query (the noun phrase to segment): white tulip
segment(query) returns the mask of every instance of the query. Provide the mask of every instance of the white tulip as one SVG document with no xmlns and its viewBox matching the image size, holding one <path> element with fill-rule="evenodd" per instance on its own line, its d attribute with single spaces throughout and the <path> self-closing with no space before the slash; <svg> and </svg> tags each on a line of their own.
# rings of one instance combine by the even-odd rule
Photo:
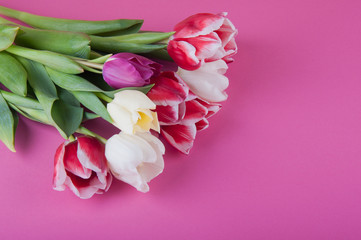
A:
<svg viewBox="0 0 361 240">
<path fill-rule="evenodd" d="M 164 168 L 163 154 L 165 153 L 165 148 L 160 140 L 149 133 L 139 133 L 132 135 L 121 132 L 111 137 L 106 144 L 105 155 L 107 159 L 109 167 L 114 177 L 131 185 L 141 192 L 149 192 L 149 187 L 147 183 L 160 174 Z"/>
<path fill-rule="evenodd" d="M 203 99 L 210 102 L 216 102 L 225 101 L 228 97 L 225 91 L 229 84 L 228 78 L 224 75 L 228 67 L 225 61 L 221 60 L 210 62 L 204 62 L 201 67 L 193 71 L 189 71 L 181 68 L 178 69 L 178 74 L 187 84 L 193 93 L 194 93 Z"/>
<path fill-rule="evenodd" d="M 156 105 L 143 93 L 139 91 L 133 90 L 125 90 L 119 92 L 114 95 L 113 101 L 107 104 L 107 109 L 110 115 L 114 122 L 113 124 L 117 127 L 124 132 L 129 134 L 133 134 L 137 132 L 147 132 L 151 129 L 159 132 L 159 125 L 157 116 L 156 112 L 150 111 L 155 109 Z"/>
</svg>

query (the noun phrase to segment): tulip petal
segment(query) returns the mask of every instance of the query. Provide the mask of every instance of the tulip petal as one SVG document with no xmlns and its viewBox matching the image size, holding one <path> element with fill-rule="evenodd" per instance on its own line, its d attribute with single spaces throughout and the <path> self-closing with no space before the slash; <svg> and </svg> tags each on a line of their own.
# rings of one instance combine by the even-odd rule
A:
<svg viewBox="0 0 361 240">
<path fill-rule="evenodd" d="M 107 141 L 106 146 L 105 154 L 108 161 L 109 166 L 113 173 L 118 173 L 127 170 L 127 171 L 134 170 L 141 162 L 144 156 L 144 152 L 152 152 L 146 141 L 135 135 L 126 134 L 121 132 L 121 133 L 113 136 Z"/>
<path fill-rule="evenodd" d="M 144 86 L 145 84 L 142 77 L 134 65 L 130 64 L 126 59 L 118 58 L 110 58 L 104 66 L 103 71 L 103 76 L 105 81 L 111 86 L 116 89 L 126 87 L 137 87 Z"/>
<path fill-rule="evenodd" d="M 200 67 L 201 63 L 201 62 L 196 56 L 196 48 L 192 45 L 185 41 L 179 41 L 173 40 L 169 42 L 167 50 L 172 59 L 182 68 L 188 70 L 194 70 Z"/>
<path fill-rule="evenodd" d="M 193 100 L 191 101 L 187 101 L 186 104 L 186 112 L 184 117 L 182 121 L 181 120 L 182 124 L 187 125 L 194 124 L 199 121 L 203 119 L 207 114 L 208 113 L 208 109 L 199 102 L 197 100 Z"/>
<path fill-rule="evenodd" d="M 103 77 L 106 82 L 112 87 L 117 89 L 125 87 L 139 87 L 150 84 L 150 77 L 158 75 L 162 67 L 160 64 L 153 61 L 142 56 L 130 53 L 118 53 L 109 58 L 105 63 L 103 67 Z"/>
<path fill-rule="evenodd" d="M 125 106 L 129 109 L 155 109 L 155 104 L 143 93 L 139 91 L 131 90 L 125 90 L 119 92 L 114 95 L 115 96 L 113 102 L 114 102 L 120 105 Z"/>
<path fill-rule="evenodd" d="M 233 62 L 233 60 L 232 56 L 236 54 L 237 52 L 237 46 L 234 38 L 229 41 L 229 43 L 225 46 L 226 56 L 222 59 L 227 63 Z"/>
<path fill-rule="evenodd" d="M 191 38 L 187 39 L 187 42 L 192 45 L 196 48 L 196 52 L 195 54 L 199 60 L 209 60 L 214 59 L 216 60 L 221 58 L 225 56 L 225 52 L 222 46 L 222 42 L 218 35 L 213 32 L 207 35 L 203 35 L 196 38 Z"/>
<path fill-rule="evenodd" d="M 65 144 L 67 143 L 62 143 L 57 149 L 55 155 L 54 165 L 53 182 L 53 188 L 56 190 L 61 191 L 65 190 L 64 182 L 65 182 L 67 175 L 66 177 L 66 173 L 63 161 L 65 152 Z"/>
<path fill-rule="evenodd" d="M 136 135 L 129 135 L 122 132 L 113 136 L 107 141 L 105 153 L 108 161 L 108 164 L 115 178 L 123 181 L 135 187 L 138 191 L 145 192 L 149 191 L 149 187 L 147 183 L 148 182 L 162 172 L 164 167 L 164 163 L 162 155 L 164 154 L 164 146 L 156 137 L 152 136 L 149 132 L 145 133 L 139 133 Z"/>
<path fill-rule="evenodd" d="M 208 128 L 209 124 L 208 120 L 204 118 L 204 119 L 201 120 L 195 124 L 197 129 L 197 131 L 201 131 L 207 128 Z"/>
<path fill-rule="evenodd" d="M 158 115 L 159 120 L 162 125 L 167 124 L 174 124 L 178 122 L 179 120 L 179 106 L 177 105 L 173 106 L 157 106 L 156 110 Z"/>
<path fill-rule="evenodd" d="M 174 72 L 163 72 L 160 76 L 154 79 L 155 84 L 151 90 L 146 94 L 156 105 L 168 106 L 166 105 L 174 105 L 178 104 L 182 102 L 186 99 L 189 89 L 185 82 Z"/>
<path fill-rule="evenodd" d="M 107 168 L 105 154 L 104 156 L 105 147 L 102 143 L 95 138 L 91 137 L 78 137 L 77 141 L 78 143 L 77 155 L 80 163 L 86 168 L 93 170 L 95 172 L 99 172 L 103 173 L 103 174 L 107 172 Z"/>
<path fill-rule="evenodd" d="M 112 102 L 107 104 L 107 109 L 110 115 L 114 122 L 113 124 L 124 132 L 132 134 L 134 131 L 134 126 L 138 118 L 137 116 L 135 120 L 133 114 L 126 109 L 122 106 L 120 106 L 116 103 Z"/>
<path fill-rule="evenodd" d="M 234 38 L 237 33 L 237 29 L 235 27 L 229 19 L 225 18 L 223 25 L 221 26 L 219 30 L 215 31 L 218 35 L 220 38 L 223 44 L 223 47 L 225 47 L 229 42 L 232 38 Z"/>
<path fill-rule="evenodd" d="M 84 167 L 79 160 L 77 154 L 77 142 L 71 142 L 65 146 L 65 152 L 63 160 L 66 171 L 71 173 L 81 178 L 85 179 L 89 179 L 90 175 L 91 177 L 92 172 L 91 170 Z"/>
<path fill-rule="evenodd" d="M 192 125 L 182 125 L 178 124 L 176 125 L 166 126 L 162 126 L 161 131 L 162 136 L 174 147 L 183 153 L 188 154 L 193 145 L 194 139 L 195 141 L 196 132 L 196 128 L 194 124 Z"/>
<path fill-rule="evenodd" d="M 176 38 L 180 37 L 181 38 L 188 38 L 195 37 L 201 35 L 206 35 L 220 28 L 224 21 L 224 17 L 220 15 L 218 15 L 207 13 L 200 13 L 189 17 L 185 19 L 176 25 L 174 29 L 176 32 L 173 36 Z"/>
<path fill-rule="evenodd" d="M 210 102 L 218 102 L 223 101 L 227 99 L 227 94 L 223 91 L 229 86 L 229 82 L 227 77 L 223 75 L 228 67 L 226 63 L 222 60 L 216 60 L 218 61 L 204 63 L 200 68 L 194 71 L 189 71 L 179 68 L 178 73 L 181 77 L 187 84 L 191 90 L 193 92 L 203 99 Z"/>
<path fill-rule="evenodd" d="M 151 111 L 153 117 L 153 121 L 152 119 L 150 130 L 151 129 L 159 133 L 160 131 L 160 125 L 158 120 L 158 116 L 156 112 Z"/>
<path fill-rule="evenodd" d="M 77 176 L 70 173 L 68 173 L 69 180 L 68 186 L 71 191 L 80 198 L 85 199 L 91 198 L 94 194 L 98 192 L 99 188 L 104 188 L 103 184 L 101 184 L 97 177 L 95 173 L 93 171 L 93 173 L 90 178 L 90 179 L 85 180 Z"/>
<path fill-rule="evenodd" d="M 148 133 L 144 133 L 138 135 L 142 137 L 142 138 L 146 140 L 152 147 L 152 148 L 156 150 L 157 157 L 155 162 L 149 163 L 146 162 L 141 165 L 137 167 L 137 169 L 139 173 L 143 178 L 146 182 L 148 182 L 163 172 L 164 166 L 164 162 L 162 156 L 165 152 L 165 148 L 161 141 L 157 138 Z"/>
<path fill-rule="evenodd" d="M 206 116 L 204 117 L 207 118 L 208 118 L 214 115 L 215 114 L 221 109 L 222 105 L 217 103 L 210 103 L 205 101 L 198 98 L 197 101 L 201 104 L 207 108 L 208 112 Z"/>
</svg>

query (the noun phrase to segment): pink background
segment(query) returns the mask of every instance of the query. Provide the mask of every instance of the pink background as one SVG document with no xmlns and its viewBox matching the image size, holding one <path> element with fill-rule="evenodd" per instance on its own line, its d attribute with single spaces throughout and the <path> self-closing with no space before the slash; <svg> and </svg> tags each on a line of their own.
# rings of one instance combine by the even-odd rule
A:
<svg viewBox="0 0 361 240">
<path fill-rule="evenodd" d="M 229 11 L 229 17 L 239 29 L 237 40 L 239 51 L 227 74 L 230 79 L 229 99 L 218 114 L 212 118 L 210 128 L 198 134 L 195 146 L 188 157 L 167 148 L 165 172 L 150 183 L 151 191 L 144 195 L 128 185 L 115 181 L 107 194 L 96 196 L 89 200 L 80 200 L 70 192 L 56 192 L 51 187 L 53 156 L 62 139 L 54 129 L 22 119 L 17 134 L 17 154 L 12 154 L 0 143 L 1 158 L 0 179 L 0 239 L 231 239 L 348 239 L 361 239 L 361 44 L 360 14 L 361 0 L 277 0 L 271 1 L 249 0 L 224 0 L 220 1 L 192 0 L 173 1 L 165 0 L 139 1 L 104 0 L 100 1 L 74 0 L 51 1 L 47 0 L 2 0 L 1 5 L 48 16 L 82 19 L 145 18 L 145 30 L 171 30 L 175 23 L 194 13 Z M 94 130 L 101 131 L 107 138 L 114 133 L 114 129 L 99 121 L 88 126 Z"/>
</svg>

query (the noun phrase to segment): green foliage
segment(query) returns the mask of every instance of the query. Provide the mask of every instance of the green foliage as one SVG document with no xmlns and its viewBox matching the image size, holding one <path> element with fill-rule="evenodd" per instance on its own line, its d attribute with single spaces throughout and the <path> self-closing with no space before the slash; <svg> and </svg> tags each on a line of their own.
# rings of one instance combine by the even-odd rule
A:
<svg viewBox="0 0 361 240">
<path fill-rule="evenodd" d="M 128 29 L 135 25 L 139 28 L 138 25 L 142 25 L 143 20 L 134 19 L 122 19 L 103 21 L 91 21 L 77 20 L 63 19 L 48 17 L 40 16 L 7 8 L 0 6 L 0 14 L 14 18 L 24 22 L 31 26 L 42 29 L 57 30 L 64 31 L 81 32 L 89 34 L 98 34 Z"/>
<path fill-rule="evenodd" d="M 17 124 L 17 116 L 14 117 L 14 116 L 7 103 L 3 97 L 1 93 L 0 94 L 0 139 L 11 151 L 15 152 L 14 142 L 15 138 L 15 132 Z"/>
<path fill-rule="evenodd" d="M 81 124 L 83 116 L 83 110 L 81 107 L 75 106 L 64 99 L 64 95 L 59 96 L 55 85 L 51 80 L 44 66 L 36 62 L 22 58 L 20 60 L 25 67 L 28 73 L 29 78 L 28 79 L 30 85 L 33 89 L 36 96 L 42 106 L 47 117 L 49 121 L 59 132 L 64 138 L 67 138 L 75 132 Z"/>
<path fill-rule="evenodd" d="M 20 56 L 24 58 L 32 60 L 54 69 L 63 72 L 71 74 L 78 74 L 84 71 L 80 66 L 80 65 L 70 58 L 66 56 L 61 54 L 43 50 L 36 50 L 19 46 L 12 45 L 12 46 L 5 50 L 15 55 Z"/>
<path fill-rule="evenodd" d="M 20 63 L 13 57 L 9 54 L 5 52 L 0 52 L 0 83 L 1 83 L 10 90 L 15 93 L 19 95 L 26 96 L 27 92 L 27 73 L 26 71 Z"/>
<path fill-rule="evenodd" d="M 6 49 L 12 45 L 14 41 L 16 36 L 19 29 L 19 27 L 13 26 L 8 25 L 0 24 L 0 51 L 2 51 Z"/>
</svg>

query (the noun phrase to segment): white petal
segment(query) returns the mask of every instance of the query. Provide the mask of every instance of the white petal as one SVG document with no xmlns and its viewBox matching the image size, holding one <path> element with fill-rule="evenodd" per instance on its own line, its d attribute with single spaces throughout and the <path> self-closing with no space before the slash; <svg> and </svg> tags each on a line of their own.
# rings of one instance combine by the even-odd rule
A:
<svg viewBox="0 0 361 240">
<path fill-rule="evenodd" d="M 112 137 L 107 141 L 105 153 L 109 167 L 116 178 L 125 182 L 135 187 L 138 191 L 145 192 L 149 190 L 148 182 L 162 172 L 164 167 L 164 161 L 162 156 L 164 153 L 164 147 L 160 140 L 150 134 L 149 132 L 145 133 L 140 133 L 136 135 L 129 135 L 122 132 Z"/>
<path fill-rule="evenodd" d="M 133 90 L 126 90 L 118 92 L 114 95 L 114 99 L 113 102 L 114 102 L 125 107 L 131 111 L 135 110 L 136 109 L 155 109 L 156 105 L 143 93 L 139 91 Z"/>
<path fill-rule="evenodd" d="M 133 129 L 135 124 L 137 120 L 138 119 L 134 120 L 134 113 L 130 112 L 122 106 L 113 101 L 107 104 L 107 109 L 110 115 L 114 122 L 114 125 L 124 132 L 132 134 L 134 129 Z"/>
<path fill-rule="evenodd" d="M 189 71 L 179 68 L 177 73 L 180 75 L 183 80 L 187 83 L 191 90 L 193 92 L 203 99 L 212 102 L 218 102 L 223 101 L 227 99 L 227 94 L 223 91 L 229 86 L 229 82 L 227 77 L 223 75 L 226 71 L 228 67 L 226 63 L 222 60 L 218 60 L 216 61 L 203 63 L 199 69 L 193 71 Z"/>
</svg>

